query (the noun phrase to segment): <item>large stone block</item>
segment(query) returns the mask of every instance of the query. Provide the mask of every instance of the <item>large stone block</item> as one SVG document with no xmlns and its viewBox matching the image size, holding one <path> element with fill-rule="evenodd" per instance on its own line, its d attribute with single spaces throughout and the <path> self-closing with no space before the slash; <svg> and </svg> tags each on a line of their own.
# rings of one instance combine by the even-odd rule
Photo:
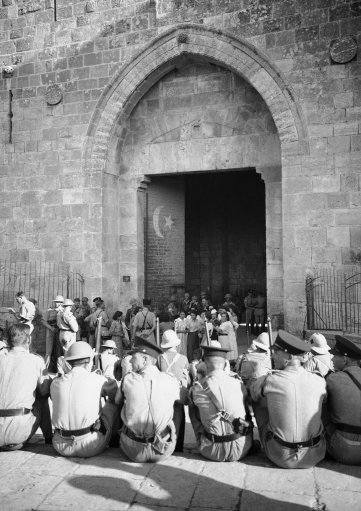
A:
<svg viewBox="0 0 361 511">
<path fill-rule="evenodd" d="M 336 192 L 340 191 L 340 178 L 337 174 L 336 176 L 314 176 L 312 179 L 312 187 L 314 192 Z"/>
<path fill-rule="evenodd" d="M 336 225 L 361 225 L 361 208 L 354 208 L 347 211 L 337 211 L 336 214 L 335 219 Z"/>
<path fill-rule="evenodd" d="M 333 245 L 340 247 L 350 247 L 350 230 L 346 227 L 327 227 L 327 243 Z"/>
</svg>

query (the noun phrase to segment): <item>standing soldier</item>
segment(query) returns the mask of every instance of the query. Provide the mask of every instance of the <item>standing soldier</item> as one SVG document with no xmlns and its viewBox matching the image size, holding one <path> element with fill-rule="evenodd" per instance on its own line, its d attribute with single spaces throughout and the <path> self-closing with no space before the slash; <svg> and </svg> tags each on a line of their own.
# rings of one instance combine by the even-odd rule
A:
<svg viewBox="0 0 361 511">
<path fill-rule="evenodd" d="M 47 368 L 51 367 L 50 366 L 50 361 L 54 367 L 49 368 L 56 372 L 55 368 L 57 364 L 57 360 L 61 353 L 59 342 L 59 329 L 57 325 L 57 315 L 59 311 L 63 310 L 63 305 L 64 299 L 62 295 L 57 295 L 53 301 L 53 307 L 49 308 L 46 312 L 44 320 L 44 325 L 46 328 L 46 346 L 45 363 Z"/>
<path fill-rule="evenodd" d="M 16 294 L 16 300 L 19 305 L 19 311 L 17 314 L 13 308 L 9 308 L 9 312 L 12 313 L 19 323 L 28 325 L 30 330 L 30 336 L 34 329 L 33 323 L 32 323 L 35 316 L 36 310 L 34 303 L 27 299 L 24 293 L 21 291 Z"/>
<path fill-rule="evenodd" d="M 95 347 L 97 329 L 98 327 L 99 321 L 101 318 L 101 337 L 108 336 L 109 332 L 108 328 L 110 325 L 110 319 L 107 312 L 104 308 L 104 302 L 100 297 L 96 297 L 93 301 L 96 307 L 95 311 L 94 311 L 89 315 L 85 318 L 85 322 L 89 325 L 89 343 L 91 347 Z"/>
<path fill-rule="evenodd" d="M 63 303 L 63 308 L 58 312 L 57 317 L 57 324 L 60 331 L 59 335 L 59 339 L 61 346 L 67 348 L 68 344 L 71 344 L 76 341 L 76 335 L 78 331 L 78 324 L 76 318 L 72 312 L 72 308 L 74 304 L 72 300 L 66 298 Z"/>
<path fill-rule="evenodd" d="M 305 370 L 301 365 L 306 361 L 310 346 L 303 341 L 280 329 L 272 349 L 274 363 L 276 370 L 265 376 L 258 378 L 251 386 L 251 397 L 258 403 L 264 399 L 263 406 L 254 407 L 254 411 L 260 435 L 261 443 L 268 458 L 281 468 L 311 468 L 324 458 L 326 448 L 321 417 L 323 400 L 326 396 L 326 384 L 324 378 L 317 374 Z"/>
<path fill-rule="evenodd" d="M 327 448 L 330 455 L 337 461 L 344 464 L 361 465 L 361 369 L 359 365 L 361 360 L 361 339 L 344 335 L 336 335 L 336 345 L 331 351 L 334 355 L 333 361 L 336 372 L 326 377 L 326 382 L 328 395 L 325 410 L 325 421 Z"/>
<path fill-rule="evenodd" d="M 69 349 L 65 357 L 71 368 L 70 372 L 53 380 L 50 390 L 53 407 L 52 421 L 55 429 L 53 440 L 53 446 L 58 453 L 64 456 L 77 456 L 86 458 L 100 454 L 108 445 L 111 437 L 116 416 L 116 407 L 113 402 L 117 387 L 115 381 L 108 382 L 104 377 L 92 371 L 94 352 L 87 342 L 80 341 L 74 343 Z M 102 398 L 109 398 L 101 409 L 100 403 Z"/>
<path fill-rule="evenodd" d="M 156 317 L 154 313 L 149 310 L 151 303 L 151 299 L 143 299 L 143 308 L 135 315 L 133 323 L 133 338 L 140 337 L 152 343 L 156 342 L 155 341 Z"/>
<path fill-rule="evenodd" d="M 189 408 L 190 417 L 200 452 L 204 457 L 214 461 L 237 461 L 245 457 L 252 445 L 252 427 L 248 421 L 249 415 L 246 405 L 246 390 L 241 380 L 230 376 L 225 371 L 228 349 L 214 346 L 204 346 L 204 360 L 206 368 L 206 377 L 194 384 L 190 391 L 190 398 L 192 403 Z"/>
<path fill-rule="evenodd" d="M 128 336 L 130 340 L 133 332 L 133 324 L 135 316 L 139 311 L 141 308 L 137 299 L 131 299 L 130 302 L 130 308 L 127 309 L 124 321 L 128 331 Z"/>
<path fill-rule="evenodd" d="M 136 462 L 155 462 L 163 460 L 170 456 L 174 451 L 176 443 L 176 434 L 173 419 L 173 409 L 175 401 L 180 397 L 179 383 L 175 377 L 169 374 L 160 372 L 156 366 L 157 358 L 164 351 L 154 344 L 137 336 L 131 360 L 133 370 L 124 377 L 116 397 L 116 403 L 122 405 L 121 416 L 123 424 L 120 435 L 120 447 L 128 458 Z"/>
<path fill-rule="evenodd" d="M 29 352 L 30 342 L 30 330 L 28 324 L 18 324 L 11 327 L 9 343 L 10 349 L 7 355 L 0 358 L 0 450 L 14 450 L 21 449 L 24 443 L 34 435 L 38 427 L 41 427 L 46 443 L 51 443 L 52 434 L 48 401 L 50 379 L 44 378 L 45 366 L 43 359 L 39 356 Z"/>
</svg>

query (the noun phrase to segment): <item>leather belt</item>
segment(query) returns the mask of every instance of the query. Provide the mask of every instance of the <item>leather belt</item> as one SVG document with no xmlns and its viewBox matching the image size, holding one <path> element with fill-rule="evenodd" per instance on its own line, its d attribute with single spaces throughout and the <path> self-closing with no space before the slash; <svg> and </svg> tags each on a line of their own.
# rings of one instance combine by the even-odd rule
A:
<svg viewBox="0 0 361 511">
<path fill-rule="evenodd" d="M 203 434 L 206 438 L 214 443 L 219 443 L 230 442 L 236 440 L 241 437 L 245 436 L 251 432 L 251 428 L 247 427 L 248 428 L 243 428 L 242 432 L 225 435 L 222 436 L 214 435 L 206 431 L 203 432 Z"/>
<path fill-rule="evenodd" d="M 0 409 L 0 417 L 10 417 L 26 415 L 30 413 L 31 413 L 32 410 L 31 409 L 23 408 L 20 408 L 16 409 Z"/>
<path fill-rule="evenodd" d="M 106 429 L 101 420 L 99 418 L 98 420 L 88 427 L 75 430 L 63 430 L 59 428 L 55 428 L 55 432 L 59 434 L 64 437 L 81 436 L 91 432 L 100 432 L 104 435 L 106 433 Z"/>
<path fill-rule="evenodd" d="M 356 434 L 361 435 L 361 426 L 355 426 L 342 423 L 334 423 L 334 425 L 336 428 L 337 429 L 344 432 Z"/>
<path fill-rule="evenodd" d="M 296 449 L 306 447 L 312 447 L 318 444 L 322 437 L 322 435 L 319 435 L 307 441 L 301 442 L 289 442 L 285 441 L 276 435 L 271 431 L 268 431 L 266 435 L 266 440 L 274 439 L 281 445 L 288 448 L 292 449 Z"/>
<path fill-rule="evenodd" d="M 155 436 L 146 438 L 142 437 L 139 437 L 133 433 L 134 432 L 127 427 L 128 426 L 123 425 L 122 433 L 123 433 L 131 439 L 137 442 L 148 444 L 149 443 L 153 443 L 155 440 Z M 160 434 L 160 437 L 163 438 L 172 431 L 168 425 Z"/>
</svg>

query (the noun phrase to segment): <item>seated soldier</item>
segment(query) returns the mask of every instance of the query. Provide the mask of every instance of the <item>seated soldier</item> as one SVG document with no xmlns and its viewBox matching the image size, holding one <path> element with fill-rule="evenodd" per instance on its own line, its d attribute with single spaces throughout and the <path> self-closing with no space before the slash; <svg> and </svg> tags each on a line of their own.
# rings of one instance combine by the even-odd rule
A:
<svg viewBox="0 0 361 511">
<path fill-rule="evenodd" d="M 115 396 L 117 386 L 115 381 L 109 382 L 102 376 L 90 371 L 92 370 L 94 353 L 89 344 L 83 341 L 74 343 L 69 349 L 65 356 L 65 360 L 69 363 L 72 368 L 70 372 L 53 380 L 50 390 L 51 398 L 53 402 L 53 415 L 52 420 L 55 430 L 53 438 L 53 446 L 60 455 L 67 456 L 91 457 L 99 454 L 108 446 L 112 433 L 113 424 L 116 417 L 116 407 L 112 401 Z M 108 397 L 109 399 L 101 409 L 100 407 L 100 397 Z"/>
<path fill-rule="evenodd" d="M 176 443 L 176 435 L 173 420 L 173 409 L 175 401 L 180 397 L 179 383 L 175 377 L 169 374 L 160 372 L 156 366 L 157 358 L 163 352 L 158 346 L 144 339 L 136 337 L 131 361 L 133 370 L 124 377 L 116 397 L 116 402 L 122 405 L 121 416 L 123 424 L 120 434 L 120 446 L 125 455 L 134 462 L 157 462 L 169 457 L 174 451 Z"/>
<path fill-rule="evenodd" d="M 204 457 L 214 461 L 236 461 L 245 457 L 252 445 L 252 427 L 248 421 L 249 415 L 246 406 L 246 390 L 239 377 L 232 377 L 224 371 L 228 349 L 214 346 L 204 346 L 204 361 L 206 368 L 206 377 L 194 384 L 190 391 L 190 400 L 189 413 L 198 445 L 199 451 Z"/>
<path fill-rule="evenodd" d="M 158 359 L 158 366 L 161 372 L 165 372 L 174 376 L 178 381 L 180 389 L 180 399 L 174 403 L 174 413 L 173 420 L 175 425 L 177 437 L 177 443 L 175 448 L 175 452 L 182 452 L 183 450 L 185 429 L 185 416 L 184 405 L 188 393 L 187 389 L 189 381 L 189 365 L 187 357 L 178 353 L 177 348 L 181 343 L 181 341 L 174 330 L 167 330 L 163 333 L 161 347 L 164 352 L 162 353 Z"/>
<path fill-rule="evenodd" d="M 334 365 L 336 372 L 329 375 L 326 379 L 327 390 L 328 394 L 325 408 L 324 421 L 326 432 L 327 451 L 337 461 L 344 464 L 361 465 L 361 370 L 359 366 L 361 359 L 361 337 L 356 338 L 344 335 L 336 335 L 336 344 L 332 351 L 334 355 Z"/>
<path fill-rule="evenodd" d="M 332 354 L 330 354 L 331 348 L 328 346 L 326 338 L 320 333 L 315 333 L 311 336 L 310 341 L 311 349 L 310 353 L 309 358 L 305 364 L 304 363 L 304 368 L 312 372 L 317 372 L 325 377 L 331 372 L 333 372 L 333 367 Z"/>
<path fill-rule="evenodd" d="M 118 362 L 119 358 L 118 356 L 114 354 L 114 351 L 117 347 L 115 341 L 111 339 L 103 339 L 101 346 L 102 351 L 99 358 L 100 366 L 103 376 L 109 379 L 115 379 L 114 374 L 114 368 L 116 363 Z"/>
<path fill-rule="evenodd" d="M 0 450 L 10 450 L 21 449 L 24 443 L 32 437 L 40 425 L 44 435 L 46 443 L 51 443 L 51 435 L 52 435 L 48 402 L 50 379 L 44 377 L 45 363 L 41 357 L 29 352 L 30 342 L 30 327 L 26 324 L 17 324 L 10 328 L 9 351 L 7 356 L 0 357 Z"/>
<path fill-rule="evenodd" d="M 321 419 L 322 403 L 326 395 L 326 382 L 320 375 L 306 371 L 301 365 L 306 361 L 310 346 L 303 341 L 280 329 L 272 349 L 275 371 L 254 381 L 250 388 L 252 398 L 259 406 L 254 406 L 254 412 L 259 430 L 261 443 L 267 457 L 277 465 L 283 468 L 308 468 L 313 466 L 323 459 L 325 452 L 325 443 Z"/>
<path fill-rule="evenodd" d="M 252 380 L 256 379 L 269 373 L 272 368 L 269 346 L 269 338 L 268 333 L 263 332 L 252 342 L 251 349 L 240 357 L 237 362 L 235 369 L 241 377 L 247 388 L 248 388 Z"/>
</svg>

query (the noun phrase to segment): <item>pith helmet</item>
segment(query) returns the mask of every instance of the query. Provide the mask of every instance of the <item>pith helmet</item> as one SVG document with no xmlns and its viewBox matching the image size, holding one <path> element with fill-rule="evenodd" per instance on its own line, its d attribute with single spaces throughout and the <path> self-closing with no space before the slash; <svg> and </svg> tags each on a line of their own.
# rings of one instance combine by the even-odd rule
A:
<svg viewBox="0 0 361 511">
<path fill-rule="evenodd" d="M 53 301 L 59 303 L 63 303 L 64 301 L 64 297 L 61 295 L 57 295 Z"/>
<path fill-rule="evenodd" d="M 174 330 L 169 329 L 164 332 L 162 336 L 162 340 L 161 347 L 162 349 L 166 349 L 179 346 L 181 342 L 176 333 Z"/>
<path fill-rule="evenodd" d="M 74 304 L 74 302 L 70 299 L 65 299 L 63 303 L 64 308 L 66 306 L 73 306 Z"/>
<path fill-rule="evenodd" d="M 86 342 L 82 341 L 78 341 L 71 345 L 65 356 L 66 361 L 67 360 L 79 360 L 83 359 L 90 358 L 92 359 L 94 356 L 94 352 L 90 345 Z"/>
</svg>

